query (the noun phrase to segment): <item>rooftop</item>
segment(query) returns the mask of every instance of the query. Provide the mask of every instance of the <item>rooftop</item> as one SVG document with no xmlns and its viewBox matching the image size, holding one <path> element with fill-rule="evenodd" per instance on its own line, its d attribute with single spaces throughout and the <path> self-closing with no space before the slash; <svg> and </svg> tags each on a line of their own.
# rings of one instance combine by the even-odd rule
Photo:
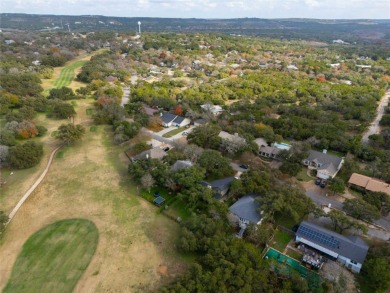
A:
<svg viewBox="0 0 390 293">
<path fill-rule="evenodd" d="M 162 160 L 160 159 L 164 158 L 167 154 L 159 147 L 155 147 L 153 148 L 145 151 L 133 157 L 133 160 L 147 159 L 149 158 L 153 159 L 153 158 Z"/>
<path fill-rule="evenodd" d="M 354 236 L 345 236 L 332 231 L 312 223 L 305 221 L 303 221 L 300 225 L 296 234 L 298 236 L 306 239 L 312 242 L 352 260 L 358 262 L 362 264 L 366 257 L 369 247 L 360 237 Z"/>
<path fill-rule="evenodd" d="M 340 165 L 343 160 L 342 158 L 322 152 L 311 150 L 310 149 L 308 158 L 305 160 L 312 161 L 316 161 L 316 163 L 318 163 L 322 165 L 329 164 L 333 164 L 336 168 Z"/>
<path fill-rule="evenodd" d="M 171 169 L 172 171 L 176 171 L 180 169 L 183 169 L 188 168 L 193 166 L 193 163 L 191 161 L 187 160 L 178 160 L 172 165 Z"/>
<path fill-rule="evenodd" d="M 387 194 L 390 195 L 390 184 L 381 181 L 377 179 L 362 175 L 361 174 L 353 173 L 350 178 L 348 182 L 348 183 L 356 185 L 364 188 L 367 190 L 374 192 L 382 192 Z"/>
<path fill-rule="evenodd" d="M 225 178 L 217 180 L 210 182 L 203 182 L 203 185 L 208 186 L 209 186 L 214 189 L 225 190 L 223 189 L 229 188 L 229 187 L 231 183 L 235 178 L 236 177 L 229 177 Z"/>
<path fill-rule="evenodd" d="M 173 121 L 177 116 L 167 112 L 162 112 L 161 114 L 161 118 L 164 123 L 169 123 Z"/>
<path fill-rule="evenodd" d="M 229 211 L 239 217 L 247 220 L 251 222 L 252 223 L 256 224 L 262 219 L 261 214 L 257 211 L 260 207 L 260 203 L 257 201 L 253 195 L 247 195 L 241 198 L 231 206 L 229 207 Z"/>
</svg>

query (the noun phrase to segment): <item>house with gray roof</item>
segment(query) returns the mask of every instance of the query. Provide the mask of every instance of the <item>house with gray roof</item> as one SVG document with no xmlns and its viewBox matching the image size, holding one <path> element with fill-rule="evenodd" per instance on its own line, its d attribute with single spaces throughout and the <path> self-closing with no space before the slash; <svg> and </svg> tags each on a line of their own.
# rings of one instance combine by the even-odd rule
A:
<svg viewBox="0 0 390 293">
<path fill-rule="evenodd" d="M 177 127 L 181 127 L 189 125 L 191 122 L 191 120 L 187 118 L 180 116 L 175 116 L 177 117 L 173 120 L 172 125 Z"/>
<path fill-rule="evenodd" d="M 259 155 L 264 157 L 267 158 L 276 159 L 278 155 L 282 150 L 275 146 L 270 146 L 266 145 L 268 146 L 263 146 L 259 147 Z"/>
<path fill-rule="evenodd" d="M 160 115 L 160 117 L 162 121 L 162 126 L 164 127 L 168 127 L 172 126 L 174 120 L 176 119 L 177 115 L 172 114 L 168 112 L 162 112 Z"/>
<path fill-rule="evenodd" d="M 131 158 L 131 161 L 136 162 L 134 161 L 145 159 L 157 159 L 162 160 L 167 154 L 166 152 L 159 147 L 155 147 L 153 148 L 145 151 Z"/>
<path fill-rule="evenodd" d="M 229 207 L 229 211 L 235 216 L 239 223 L 240 228 L 245 229 L 248 224 L 252 224 L 257 225 L 261 224 L 262 218 L 261 212 L 259 211 L 260 207 L 260 203 L 256 199 L 254 194 L 248 194 L 236 201 L 233 205 Z"/>
<path fill-rule="evenodd" d="M 220 199 L 224 197 L 228 192 L 231 184 L 235 177 L 229 177 L 225 178 L 217 180 L 210 182 L 203 181 L 202 184 L 204 186 L 212 189 L 214 193 L 214 197 L 217 199 Z"/>
<path fill-rule="evenodd" d="M 178 160 L 172 165 L 171 170 L 175 172 L 181 169 L 185 169 L 193 166 L 193 163 L 191 161 L 187 160 Z"/>
<path fill-rule="evenodd" d="M 308 168 L 313 170 L 317 170 L 317 176 L 318 178 L 326 180 L 330 178 L 334 178 L 338 172 L 341 168 L 344 162 L 344 158 L 342 158 L 332 155 L 327 154 L 326 149 L 322 152 L 315 151 L 310 149 L 309 155 L 303 162 Z"/>
<path fill-rule="evenodd" d="M 323 253 L 335 259 L 353 271 L 359 273 L 367 255 L 369 247 L 359 236 L 345 236 L 332 231 L 312 223 L 305 221 L 303 221 L 300 225 L 296 233 L 296 242 L 302 243 Z"/>
</svg>

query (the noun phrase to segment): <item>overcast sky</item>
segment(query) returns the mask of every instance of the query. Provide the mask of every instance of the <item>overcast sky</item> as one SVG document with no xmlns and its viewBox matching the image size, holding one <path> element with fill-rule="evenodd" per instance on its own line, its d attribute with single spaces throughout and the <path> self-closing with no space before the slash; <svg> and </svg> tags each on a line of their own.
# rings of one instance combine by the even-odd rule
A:
<svg viewBox="0 0 390 293">
<path fill-rule="evenodd" d="M 390 0 L 384 0 L 261 0 L 178 0 L 0 0 L 0 12 L 47 14 L 80 15 L 97 15 L 138 17 L 211 18 L 236 18 L 247 17 L 270 18 L 309 18 L 344 19 L 364 18 L 385 19 L 390 19 Z"/>
</svg>

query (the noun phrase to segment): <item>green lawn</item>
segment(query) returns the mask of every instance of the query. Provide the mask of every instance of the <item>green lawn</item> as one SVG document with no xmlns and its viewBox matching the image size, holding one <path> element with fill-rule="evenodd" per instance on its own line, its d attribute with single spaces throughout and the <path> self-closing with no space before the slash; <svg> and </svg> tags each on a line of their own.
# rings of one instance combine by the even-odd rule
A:
<svg viewBox="0 0 390 293">
<path fill-rule="evenodd" d="M 49 292 L 72 292 L 80 278 L 88 266 L 95 252 L 98 243 L 99 233 L 94 223 L 85 219 L 66 219 L 49 225 L 32 235 L 25 243 L 13 267 L 11 276 L 3 292 L 8 293 L 27 292 L 31 293 L 35 292 L 40 293 Z"/>
<path fill-rule="evenodd" d="M 67 66 L 63 68 L 58 79 L 54 81 L 53 85 L 55 86 L 53 87 L 59 88 L 69 86 L 72 81 L 74 78 L 74 70 L 82 66 L 87 62 L 85 61 L 76 61 Z"/>
<path fill-rule="evenodd" d="M 182 200 L 178 198 L 176 194 L 165 189 L 160 187 L 152 187 L 149 193 L 147 190 L 141 190 L 140 193 L 141 197 L 152 203 L 155 198 L 153 193 L 159 193 L 166 200 L 164 204 L 160 207 L 160 211 L 169 216 L 175 219 L 179 217 L 184 220 L 189 218 L 191 214 L 188 210 L 185 204 Z"/>
<path fill-rule="evenodd" d="M 289 242 L 292 238 L 293 237 L 289 234 L 283 231 L 277 230 L 275 233 L 271 246 L 276 249 L 282 252 L 283 252 L 285 248 Z"/>
<path fill-rule="evenodd" d="M 309 181 L 313 180 L 316 178 L 307 175 L 307 173 L 308 169 L 304 167 L 303 167 L 300 172 L 296 175 L 297 180 L 306 182 Z"/>
<path fill-rule="evenodd" d="M 185 130 L 186 129 L 188 128 L 184 126 L 185 127 L 179 127 L 169 132 L 164 134 L 163 137 L 168 138 L 169 138 Z"/>
<path fill-rule="evenodd" d="M 286 253 L 289 256 L 299 261 L 301 260 L 302 256 L 302 254 L 294 250 L 288 249 Z"/>
</svg>

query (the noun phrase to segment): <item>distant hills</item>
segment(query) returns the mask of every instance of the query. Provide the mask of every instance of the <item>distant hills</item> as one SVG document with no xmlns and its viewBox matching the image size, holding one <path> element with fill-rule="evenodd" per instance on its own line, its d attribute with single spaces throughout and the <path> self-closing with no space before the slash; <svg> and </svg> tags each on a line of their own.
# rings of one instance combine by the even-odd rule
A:
<svg viewBox="0 0 390 293">
<path fill-rule="evenodd" d="M 322 41 L 330 41 L 338 38 L 348 42 L 390 43 L 390 20 L 336 20 L 302 19 L 268 19 L 250 18 L 228 19 L 185 19 L 175 18 L 115 17 L 92 15 L 73 16 L 63 15 L 42 15 L 24 14 L 2 13 L 0 24 L 1 30 L 12 30 L 57 31 L 68 31 L 68 24 L 71 31 L 83 32 L 88 31 L 117 31 L 136 32 L 138 20 L 142 22 L 142 31 L 165 32 L 220 32 L 232 34 L 251 35 L 266 37 L 292 39 L 306 39 Z"/>
</svg>

